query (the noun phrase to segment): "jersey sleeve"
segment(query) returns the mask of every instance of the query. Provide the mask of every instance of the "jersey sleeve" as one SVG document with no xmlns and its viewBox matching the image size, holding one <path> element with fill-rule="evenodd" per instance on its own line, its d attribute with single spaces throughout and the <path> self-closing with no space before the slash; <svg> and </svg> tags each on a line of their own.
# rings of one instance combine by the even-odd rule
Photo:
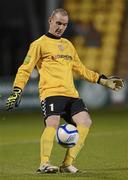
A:
<svg viewBox="0 0 128 180">
<path fill-rule="evenodd" d="M 74 54 L 73 67 L 73 71 L 74 71 L 80 75 L 83 79 L 89 81 L 93 83 L 96 83 L 97 82 L 99 78 L 99 74 L 98 73 L 91 70 L 90 70 L 84 66 L 80 60 L 78 55 L 74 47 Z"/>
<path fill-rule="evenodd" d="M 30 76 L 30 75 L 39 59 L 40 59 L 40 53 L 41 55 L 40 47 L 39 43 L 35 42 L 33 42 L 30 46 L 27 54 L 22 65 L 19 68 L 14 81 L 13 86 L 13 87 L 17 86 L 15 87 L 20 87 L 22 89 L 24 88 Z"/>
</svg>

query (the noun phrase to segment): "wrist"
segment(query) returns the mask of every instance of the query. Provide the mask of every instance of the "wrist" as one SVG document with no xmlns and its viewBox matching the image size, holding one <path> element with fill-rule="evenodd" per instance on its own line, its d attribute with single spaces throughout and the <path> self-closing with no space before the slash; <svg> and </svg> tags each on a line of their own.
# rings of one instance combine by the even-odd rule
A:
<svg viewBox="0 0 128 180">
<path fill-rule="evenodd" d="M 106 83 L 108 79 L 105 75 L 101 74 L 103 75 L 100 75 L 98 80 L 97 83 L 102 85 L 106 85 Z"/>
<path fill-rule="evenodd" d="M 14 87 L 13 90 L 13 92 L 20 94 L 21 94 L 22 90 L 22 89 L 18 87 Z"/>
</svg>

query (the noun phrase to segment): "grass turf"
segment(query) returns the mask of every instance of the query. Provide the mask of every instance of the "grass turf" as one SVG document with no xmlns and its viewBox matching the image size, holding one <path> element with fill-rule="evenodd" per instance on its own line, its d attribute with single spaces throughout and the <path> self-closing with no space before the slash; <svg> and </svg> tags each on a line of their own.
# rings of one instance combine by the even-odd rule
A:
<svg viewBox="0 0 128 180">
<path fill-rule="evenodd" d="M 83 173 L 73 174 L 51 174 L 37 175 L 35 172 L 39 165 L 40 160 L 39 157 L 39 143 L 43 128 L 43 123 L 42 118 L 40 112 L 18 112 L 0 113 L 0 180 L 39 180 L 43 178 L 46 180 L 54 179 L 59 180 L 75 180 L 73 179 L 82 180 L 124 180 L 128 179 L 128 133 L 127 129 L 128 125 L 128 110 L 111 110 L 94 111 L 90 114 L 93 120 L 93 125 L 91 129 L 85 144 L 75 163 L 76 166 L 83 171 Z M 54 148 L 52 153 L 51 160 L 53 164 L 57 165 L 61 164 L 65 153 L 65 149 L 60 146 L 54 141 Z"/>
</svg>

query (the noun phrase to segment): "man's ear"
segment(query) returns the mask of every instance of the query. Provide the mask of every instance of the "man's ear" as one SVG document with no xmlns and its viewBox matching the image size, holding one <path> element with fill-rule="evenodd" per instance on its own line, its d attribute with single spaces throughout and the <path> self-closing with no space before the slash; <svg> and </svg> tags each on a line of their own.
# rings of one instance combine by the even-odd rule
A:
<svg viewBox="0 0 128 180">
<path fill-rule="evenodd" d="M 49 19 L 49 24 L 51 21 L 51 16 Z"/>
</svg>

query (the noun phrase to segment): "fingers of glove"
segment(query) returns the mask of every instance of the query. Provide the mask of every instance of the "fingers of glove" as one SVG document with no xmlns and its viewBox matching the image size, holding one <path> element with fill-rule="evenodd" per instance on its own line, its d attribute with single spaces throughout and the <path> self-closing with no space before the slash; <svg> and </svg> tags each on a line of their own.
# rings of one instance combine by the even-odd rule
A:
<svg viewBox="0 0 128 180">
<path fill-rule="evenodd" d="M 15 107 L 11 106 L 6 106 L 6 110 L 8 111 L 13 109 Z"/>
<path fill-rule="evenodd" d="M 11 95 L 8 99 L 6 103 L 6 109 L 9 110 L 14 108 L 16 101 L 18 97 L 16 94 L 12 94 L 14 95 Z"/>
<path fill-rule="evenodd" d="M 16 103 L 16 99 L 12 99 L 10 100 L 11 99 L 7 100 L 6 105 L 7 106 L 12 106 Z"/>
<path fill-rule="evenodd" d="M 111 79 L 114 83 L 118 84 L 123 87 L 124 86 L 124 82 L 123 79 L 117 78 L 113 77 L 115 78 L 111 78 Z"/>
<path fill-rule="evenodd" d="M 11 105 L 15 103 L 15 101 L 8 101 L 7 100 L 6 105 Z"/>
<path fill-rule="evenodd" d="M 17 97 L 18 96 L 13 95 L 15 96 L 11 96 L 6 100 L 9 102 L 11 102 L 16 101 Z"/>
<path fill-rule="evenodd" d="M 115 83 L 112 79 L 110 80 L 109 78 L 107 85 L 110 89 L 118 91 L 116 90 L 120 90 L 117 88 L 120 86 L 116 86 L 116 81 Z"/>
<path fill-rule="evenodd" d="M 118 91 L 119 90 L 123 87 L 115 87 L 114 90 Z"/>
<path fill-rule="evenodd" d="M 13 109 L 15 105 L 15 101 L 11 101 L 13 102 L 7 102 L 6 105 L 6 109 L 8 110 Z"/>
<path fill-rule="evenodd" d="M 112 89 L 117 91 L 121 89 L 124 85 L 124 83 L 122 79 L 118 78 L 119 79 L 115 78 L 110 78 L 107 80 L 107 84 L 106 82 L 107 87 L 111 88 Z"/>
<path fill-rule="evenodd" d="M 10 99 L 10 97 L 7 99 L 7 103 L 11 103 L 15 102 L 17 98 L 13 98 L 11 97 Z"/>
<path fill-rule="evenodd" d="M 120 86 L 115 83 L 115 85 L 114 90 L 118 91 L 118 90 L 122 89 L 122 86 Z"/>
<path fill-rule="evenodd" d="M 123 86 L 116 83 L 113 83 L 113 90 L 116 90 L 117 91 L 121 89 L 122 87 Z"/>
<path fill-rule="evenodd" d="M 117 80 L 113 82 L 116 84 L 116 87 L 122 87 L 120 88 L 124 87 L 124 82 L 122 80 L 118 81 Z"/>
<path fill-rule="evenodd" d="M 120 81 L 119 86 L 124 87 L 124 81 L 122 81 L 124 80 Z"/>
<path fill-rule="evenodd" d="M 109 81 L 113 81 L 114 84 L 115 84 L 115 88 L 118 88 L 121 89 L 122 87 L 124 87 L 124 82 L 123 79 L 117 77 L 109 77 Z M 121 87 L 121 88 L 120 87 Z"/>
<path fill-rule="evenodd" d="M 8 101 L 14 101 L 18 98 L 18 94 L 15 93 L 11 95 L 8 99 Z"/>
</svg>

